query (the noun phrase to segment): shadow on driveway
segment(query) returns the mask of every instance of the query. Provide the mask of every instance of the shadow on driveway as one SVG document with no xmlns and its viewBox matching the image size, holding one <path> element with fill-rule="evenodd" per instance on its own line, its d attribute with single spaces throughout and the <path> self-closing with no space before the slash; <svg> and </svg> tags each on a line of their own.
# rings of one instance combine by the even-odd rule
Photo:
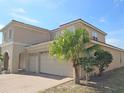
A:
<svg viewBox="0 0 124 93">
<path fill-rule="evenodd" d="M 35 76 L 47 78 L 52 79 L 58 80 L 62 80 L 63 79 L 68 77 L 56 75 L 44 73 L 38 73 L 40 74 L 37 73 L 25 72 L 22 73 L 18 73 L 16 74 L 22 75 Z"/>
</svg>

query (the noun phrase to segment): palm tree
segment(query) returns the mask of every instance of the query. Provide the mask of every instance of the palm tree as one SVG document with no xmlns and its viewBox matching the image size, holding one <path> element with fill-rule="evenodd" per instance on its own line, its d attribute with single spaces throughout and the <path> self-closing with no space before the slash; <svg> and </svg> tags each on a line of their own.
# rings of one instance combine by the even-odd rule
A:
<svg viewBox="0 0 124 93">
<path fill-rule="evenodd" d="M 55 38 L 55 39 L 51 45 L 50 46 L 50 55 L 54 56 L 60 59 L 66 59 L 67 61 L 70 60 L 72 60 L 70 61 L 74 64 L 73 65 L 75 72 L 75 83 L 78 84 L 80 83 L 79 76 L 79 70 L 80 62 L 80 58 L 84 56 L 87 56 L 86 52 L 87 52 L 92 49 L 93 49 L 93 45 L 92 48 L 89 48 L 88 45 L 90 42 L 89 36 L 88 32 L 84 29 L 79 29 L 81 28 L 77 29 L 74 31 L 73 32 L 68 30 L 65 30 L 64 33 Z"/>
</svg>

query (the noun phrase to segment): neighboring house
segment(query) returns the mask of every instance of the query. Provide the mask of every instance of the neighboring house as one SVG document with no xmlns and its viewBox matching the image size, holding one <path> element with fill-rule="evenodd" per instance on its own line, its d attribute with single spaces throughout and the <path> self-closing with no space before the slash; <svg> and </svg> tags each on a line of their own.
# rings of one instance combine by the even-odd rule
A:
<svg viewBox="0 0 124 93">
<path fill-rule="evenodd" d="M 9 70 L 11 73 L 15 73 L 19 71 L 20 69 L 28 72 L 45 73 L 51 74 L 64 76 L 68 76 L 72 77 L 73 75 L 73 67 L 71 63 L 72 62 L 57 62 L 57 59 L 53 58 L 49 56 L 49 45 L 56 35 L 60 35 L 63 30 L 68 29 L 73 31 L 77 28 L 81 28 L 86 29 L 89 33 L 91 40 L 91 44 L 99 44 L 103 49 L 108 51 L 112 53 L 113 57 L 113 61 L 109 68 L 106 70 L 110 70 L 124 66 L 124 50 L 105 43 L 105 38 L 107 34 L 101 30 L 90 24 L 86 22 L 81 19 L 80 19 L 61 25 L 60 26 L 60 27 L 54 30 L 50 30 L 34 26 L 20 22 L 13 20 L 0 31 L 3 32 L 3 36 L 2 49 L 1 51 L 4 56 L 4 68 L 5 70 Z"/>
</svg>

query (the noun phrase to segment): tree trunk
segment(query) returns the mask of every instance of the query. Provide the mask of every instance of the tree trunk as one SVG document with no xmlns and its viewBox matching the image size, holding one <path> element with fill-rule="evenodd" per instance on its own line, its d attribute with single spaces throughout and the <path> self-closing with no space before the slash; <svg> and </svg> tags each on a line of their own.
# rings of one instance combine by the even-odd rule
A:
<svg viewBox="0 0 124 93">
<path fill-rule="evenodd" d="M 79 66 L 78 65 L 74 65 L 75 75 L 75 84 L 80 84 L 80 80 L 79 71 Z"/>
<path fill-rule="evenodd" d="M 85 78 L 85 82 L 86 80 L 85 85 L 87 86 L 88 85 L 89 77 L 89 73 L 86 73 Z"/>
<path fill-rule="evenodd" d="M 90 79 L 90 74 L 88 73 L 86 73 L 86 81 L 89 81 Z"/>
<path fill-rule="evenodd" d="M 104 70 L 101 68 L 99 70 L 98 76 L 101 76 Z"/>
</svg>

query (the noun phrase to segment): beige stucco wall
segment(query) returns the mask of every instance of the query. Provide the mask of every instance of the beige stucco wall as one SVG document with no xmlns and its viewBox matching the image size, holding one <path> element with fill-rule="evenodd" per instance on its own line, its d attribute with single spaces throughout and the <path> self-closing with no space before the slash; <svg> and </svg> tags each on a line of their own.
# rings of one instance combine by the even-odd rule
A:
<svg viewBox="0 0 124 93">
<path fill-rule="evenodd" d="M 54 29 L 53 31 L 50 31 L 50 39 L 51 41 L 55 39 L 57 33 Z"/>
<path fill-rule="evenodd" d="M 100 47 L 105 50 L 110 52 L 112 54 L 113 58 L 113 60 L 111 64 L 110 64 L 108 69 L 107 68 L 107 72 L 109 70 L 117 69 L 116 68 L 124 67 L 124 50 L 123 52 L 119 50 L 112 48 L 110 48 L 102 46 Z"/>
<path fill-rule="evenodd" d="M 13 41 L 15 42 L 22 43 L 29 45 L 34 44 L 45 42 L 50 40 L 50 35 L 48 31 L 39 31 L 35 30 L 37 31 L 30 29 L 21 27 L 17 27 L 17 25 L 14 29 L 14 36 L 12 37 L 14 37 Z"/>
<path fill-rule="evenodd" d="M 91 39 L 92 39 L 92 32 L 97 32 L 98 40 L 101 42 L 105 42 L 105 34 L 102 33 L 98 31 L 97 30 L 90 27 L 86 25 L 81 22 L 77 22 L 77 23 L 70 24 L 62 26 L 59 27 L 61 28 L 56 29 L 54 33 L 54 30 L 51 37 L 52 37 L 52 39 L 56 36 L 54 34 L 58 34 L 62 31 L 66 29 L 70 29 L 73 28 L 71 29 L 75 28 L 75 29 L 79 28 L 86 29 L 88 32 Z M 55 33 L 55 32 L 56 32 L 57 33 Z"/>
</svg>

